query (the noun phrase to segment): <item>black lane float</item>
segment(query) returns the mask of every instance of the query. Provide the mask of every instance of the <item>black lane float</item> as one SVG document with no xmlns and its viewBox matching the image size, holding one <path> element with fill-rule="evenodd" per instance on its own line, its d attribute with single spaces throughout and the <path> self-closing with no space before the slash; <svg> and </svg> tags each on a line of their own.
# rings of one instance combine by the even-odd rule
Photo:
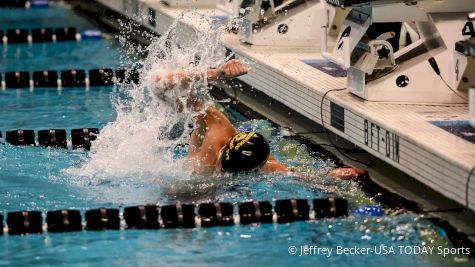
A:
<svg viewBox="0 0 475 267">
<path fill-rule="evenodd" d="M 30 87 L 30 81 L 29 76 L 30 76 L 28 72 L 18 71 L 16 72 L 6 72 L 5 75 L 5 87 L 8 88 L 26 88 Z"/>
<path fill-rule="evenodd" d="M 38 233 L 45 231 L 56 233 L 86 230 L 90 231 L 136 229 L 187 228 L 204 227 L 227 226 L 238 224 L 277 223 L 286 223 L 305 220 L 313 220 L 323 218 L 329 218 L 344 217 L 348 215 L 348 203 L 344 198 L 331 198 L 314 199 L 313 203 L 318 205 L 311 210 L 307 199 L 294 199 L 276 200 L 273 210 L 271 202 L 267 201 L 251 201 L 237 204 L 238 213 L 234 215 L 234 205 L 227 202 L 203 203 L 197 205 L 177 203 L 173 205 L 158 206 L 154 205 L 145 205 L 125 207 L 122 214 L 120 209 L 110 208 L 103 208 L 87 210 L 84 216 L 86 221 L 82 222 L 81 212 L 77 210 L 58 210 L 46 212 L 46 224 L 43 226 L 43 214 L 39 211 L 29 211 L 7 212 L 7 232 L 11 235 L 20 235 Z M 0 213 L 0 234 L 4 233 L 3 222 L 3 215 Z M 332 211 L 324 216 L 319 216 L 322 210 Z"/>
<path fill-rule="evenodd" d="M 53 42 L 56 38 L 53 37 L 53 29 L 49 28 L 35 28 L 31 30 L 31 31 L 32 42 L 38 43 L 39 42 Z"/>
<path fill-rule="evenodd" d="M 27 7 L 28 1 L 24 0 L 4 0 L 0 1 L 0 7 L 3 8 L 23 8 Z"/>
<path fill-rule="evenodd" d="M 72 129 L 71 132 L 71 138 L 72 148 L 74 149 L 83 148 L 87 150 L 89 150 L 91 146 L 91 142 L 94 141 L 99 133 L 99 129 L 95 128 L 83 128 L 81 129 Z"/>
<path fill-rule="evenodd" d="M 35 146 L 59 148 L 67 149 L 69 143 L 67 139 L 66 129 L 58 129 L 38 130 L 38 143 L 35 139 L 35 132 L 32 130 L 27 130 L 19 129 L 17 130 L 12 130 L 6 131 L 5 141 L 13 145 L 22 146 Z M 82 128 L 80 129 L 72 129 L 71 132 L 70 148 L 75 149 L 83 148 L 89 150 L 91 146 L 91 142 L 94 141 L 99 133 L 99 129 L 95 128 Z M 2 137 L 0 131 L 0 138 Z"/>
<path fill-rule="evenodd" d="M 1 0 L 0 3 L 0 8 L 48 8 L 49 6 L 49 1 L 47 0 L 33 0 L 29 1 L 25 0 Z"/>
<path fill-rule="evenodd" d="M 50 71 L 46 70 L 44 71 L 37 71 L 33 72 L 33 83 L 34 87 L 58 87 L 58 75 L 56 71 Z"/>
<path fill-rule="evenodd" d="M 13 145 L 22 145 L 26 146 L 31 145 L 35 145 L 35 132 L 32 130 L 26 130 L 18 129 L 20 130 L 8 131 L 6 133 L 5 140 L 9 143 Z"/>
<path fill-rule="evenodd" d="M 67 143 L 66 130 L 62 129 L 52 129 L 48 130 L 42 130 L 38 131 L 38 144 L 43 147 L 65 148 L 67 148 Z"/>
<path fill-rule="evenodd" d="M 61 70 L 58 76 L 58 71 L 50 70 L 35 71 L 31 73 L 24 71 L 20 71 L 6 72 L 4 76 L 3 86 L 7 89 L 30 88 L 41 87 L 45 88 L 68 87 L 104 86 L 112 85 L 115 83 L 124 83 L 128 84 L 132 83 L 137 84 L 139 83 L 139 72 L 135 69 L 118 69 L 114 70 L 109 68 L 99 68 L 97 69 L 92 69 L 88 71 L 79 69 Z M 0 72 L 0 81 L 2 80 L 2 76 Z"/>
<path fill-rule="evenodd" d="M 86 85 L 86 72 L 83 70 L 63 70 L 65 71 L 61 71 L 60 75 L 62 84 L 62 87 L 85 87 Z"/>
<path fill-rule="evenodd" d="M 47 229 L 48 232 L 64 232 L 81 231 L 82 227 L 81 214 L 79 210 L 57 210 L 55 211 L 48 211 L 46 215 L 46 219 Z"/>
<path fill-rule="evenodd" d="M 92 86 L 96 86 L 113 85 L 114 81 L 113 80 L 114 76 L 113 71 L 112 69 L 93 69 L 89 71 L 89 85 Z"/>
<path fill-rule="evenodd" d="M 29 38 L 29 34 L 27 29 L 8 29 L 6 32 L 6 40 L 5 37 L 3 39 L 4 43 L 12 43 L 10 44 L 19 43 L 27 43 Z"/>
</svg>

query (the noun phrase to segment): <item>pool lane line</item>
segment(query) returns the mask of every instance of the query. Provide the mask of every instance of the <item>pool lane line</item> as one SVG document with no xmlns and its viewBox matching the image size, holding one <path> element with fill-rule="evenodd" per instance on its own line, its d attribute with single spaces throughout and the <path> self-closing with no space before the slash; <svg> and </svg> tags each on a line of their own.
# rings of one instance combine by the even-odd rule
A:
<svg viewBox="0 0 475 267">
<path fill-rule="evenodd" d="M 23 0 L 1 0 L 0 3 L 0 8 L 22 8 L 31 9 L 29 8 L 39 9 L 48 8 L 49 6 L 49 1 L 47 0 L 29 0 L 31 1 Z"/>
<path fill-rule="evenodd" d="M 1 86 L 2 90 L 28 88 L 31 90 L 36 87 L 45 88 L 57 88 L 59 89 L 73 87 L 82 87 L 105 86 L 124 83 L 128 84 L 132 83 L 137 84 L 140 82 L 138 69 L 121 69 L 99 68 L 97 69 L 92 69 L 88 71 L 80 69 L 60 70 L 62 71 L 49 70 L 35 71 L 31 73 L 27 71 L 17 71 L 5 72 L 4 75 L 0 74 Z"/>
<path fill-rule="evenodd" d="M 330 219 L 348 216 L 348 202 L 342 198 L 327 197 L 329 198 L 313 199 L 311 208 L 307 199 L 292 199 L 276 200 L 274 205 L 269 201 L 248 201 L 234 205 L 228 202 L 207 202 L 196 205 L 177 202 L 172 205 L 145 205 L 126 207 L 122 210 L 115 208 L 104 208 L 85 210 L 83 223 L 80 210 L 64 210 L 46 211 L 46 224 L 43 223 L 43 213 L 39 211 L 26 211 L 8 212 L 5 228 L 3 224 L 4 218 L 0 213 L 1 234 L 20 235 L 42 233 L 46 231 L 54 233 L 79 231 L 86 230 L 90 231 L 113 230 L 142 229 L 187 228 L 204 228 L 221 226 L 265 224 L 277 223 L 281 224 L 299 221 L 311 221 L 321 219 Z M 238 212 L 234 213 L 236 205 Z"/>
<path fill-rule="evenodd" d="M 34 28 L 30 30 L 22 28 L 8 29 L 6 30 L 6 34 L 0 29 L 0 39 L 4 45 L 13 44 L 27 43 L 31 44 L 53 42 L 73 41 L 90 40 L 101 40 L 103 35 L 101 31 L 91 29 L 85 30 L 79 34 L 76 28 L 72 27 L 61 27 L 57 28 Z"/>
<path fill-rule="evenodd" d="M 5 141 L 12 145 L 21 146 L 47 147 L 69 149 L 81 149 L 89 150 L 91 146 L 91 142 L 96 139 L 99 132 L 99 128 L 80 128 L 70 130 L 70 140 L 67 139 L 66 129 L 57 129 L 39 130 L 36 135 L 34 130 L 26 130 L 22 129 L 6 131 L 5 136 Z M 35 136 L 38 136 L 38 141 L 36 141 Z M 0 131 L 0 138 L 2 138 L 2 134 Z"/>
</svg>

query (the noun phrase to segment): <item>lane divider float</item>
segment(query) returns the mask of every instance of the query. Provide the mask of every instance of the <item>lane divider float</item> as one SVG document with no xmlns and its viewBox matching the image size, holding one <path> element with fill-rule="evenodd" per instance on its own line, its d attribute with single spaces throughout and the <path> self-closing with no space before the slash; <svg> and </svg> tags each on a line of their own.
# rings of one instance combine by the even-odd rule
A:
<svg viewBox="0 0 475 267">
<path fill-rule="evenodd" d="M 79 69 L 63 70 L 58 72 L 51 70 L 35 71 L 31 73 L 24 71 L 5 72 L 3 82 L 1 73 L 0 78 L 2 89 L 9 89 L 28 88 L 32 89 L 36 87 L 61 88 L 66 87 L 78 87 L 101 86 L 106 86 L 120 83 L 124 83 L 128 84 L 132 83 L 137 84 L 139 83 L 139 72 L 135 69 L 118 69 L 114 70 L 107 68 L 101 68 L 97 69 L 92 69 L 88 71 Z"/>
<path fill-rule="evenodd" d="M 1 0 L 0 3 L 0 8 L 33 8 L 37 9 L 48 8 L 49 6 L 49 1 L 47 0 L 29 0 L 31 1 L 23 0 Z"/>
<path fill-rule="evenodd" d="M 348 215 L 348 203 L 345 199 L 328 197 L 330 198 L 312 199 L 313 209 L 311 208 L 307 199 L 287 199 L 275 201 L 274 207 L 269 201 L 249 201 L 234 205 L 228 202 L 202 203 L 198 205 L 177 203 L 170 205 L 145 205 L 125 207 L 123 210 L 114 208 L 105 208 L 93 209 L 85 211 L 83 223 L 80 210 L 65 209 L 46 212 L 46 224 L 43 224 L 43 214 L 39 211 L 19 211 L 7 213 L 6 227 L 3 225 L 4 219 L 0 213 L 0 234 L 7 233 L 11 235 L 21 235 L 48 232 L 60 233 L 86 230 L 90 231 L 113 230 L 140 229 L 185 228 L 208 227 L 273 223 L 289 223 L 299 221 L 344 217 Z M 237 214 L 233 213 L 236 205 L 238 210 Z"/>
<path fill-rule="evenodd" d="M 91 142 L 94 141 L 99 133 L 99 129 L 95 128 L 82 128 L 78 129 L 72 129 L 70 133 L 70 140 L 68 140 L 66 130 L 62 129 L 57 129 L 39 130 L 37 134 L 38 140 L 35 139 L 35 130 L 24 130 L 22 129 L 6 131 L 5 136 L 5 141 L 11 145 L 22 146 L 36 146 L 68 149 L 78 149 L 82 148 L 86 150 L 89 150 L 91 146 Z M 2 138 L 2 134 L 0 131 L 0 138 Z"/>
<path fill-rule="evenodd" d="M 65 27 L 61 28 L 34 28 L 30 31 L 27 29 L 18 28 L 16 29 L 7 29 L 5 33 L 0 29 L 0 38 L 5 45 L 9 44 L 26 43 L 34 43 L 55 42 L 70 41 L 93 40 L 98 40 L 102 38 L 102 32 L 95 30 L 86 30 L 80 33 L 78 33 L 76 28 L 72 27 Z"/>
<path fill-rule="evenodd" d="M 0 8 L 29 8 L 31 5 L 29 1 L 23 0 L 3 0 L 1 1 L 0 2 Z"/>
</svg>

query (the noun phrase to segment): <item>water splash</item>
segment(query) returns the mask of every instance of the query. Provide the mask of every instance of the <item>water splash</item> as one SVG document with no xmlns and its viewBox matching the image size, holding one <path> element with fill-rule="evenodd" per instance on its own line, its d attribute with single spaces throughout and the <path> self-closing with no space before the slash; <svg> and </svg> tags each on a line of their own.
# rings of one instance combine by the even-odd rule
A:
<svg viewBox="0 0 475 267">
<path fill-rule="evenodd" d="M 139 48 L 141 53 L 146 52 L 148 56 L 138 62 L 132 62 L 134 66 L 139 66 L 140 80 L 139 85 L 121 85 L 111 99 L 117 114 L 116 120 L 106 125 L 94 143 L 88 156 L 82 159 L 81 163 L 65 171 L 76 177 L 81 177 L 81 182 L 94 183 L 118 178 L 125 179 L 135 179 L 155 182 L 168 179 L 185 178 L 191 176 L 191 171 L 183 166 L 183 157 L 177 159 L 174 147 L 178 144 L 186 143 L 190 133 L 188 125 L 193 123 L 192 117 L 201 110 L 190 110 L 185 103 L 189 91 L 198 96 L 202 102 L 206 103 L 211 100 L 208 93 L 209 88 L 206 77 L 189 84 L 187 89 L 176 87 L 167 92 L 168 99 L 177 99 L 172 104 L 163 97 L 158 97 L 163 86 L 155 82 L 157 75 L 166 75 L 169 71 L 180 70 L 203 72 L 225 62 L 225 48 L 219 44 L 220 35 L 226 27 L 222 25 L 213 27 L 209 31 L 204 33 L 196 31 L 190 35 L 177 25 L 187 15 L 198 15 L 192 11 L 182 12 L 163 36 L 153 38 L 151 45 L 146 48 Z M 126 55 L 122 60 L 127 61 L 138 58 Z M 125 27 L 124 31 L 131 31 L 133 27 Z M 123 65 L 132 65 L 128 62 Z"/>
<path fill-rule="evenodd" d="M 292 182 L 292 177 L 277 174 L 233 177 L 224 176 L 198 177 L 194 176 L 186 161 L 187 149 L 176 149 L 177 145 L 188 143 L 190 131 L 188 125 L 193 124 L 193 117 L 204 110 L 188 107 L 187 98 L 190 92 L 202 102 L 204 107 L 211 103 L 208 80 L 204 76 L 182 88 L 178 85 L 163 94 L 163 84 L 157 83 L 157 75 L 162 77 L 171 71 L 180 70 L 203 73 L 227 61 L 225 48 L 220 43 L 220 36 L 230 25 L 215 24 L 205 33 L 177 26 L 185 16 L 201 16 L 202 20 L 213 25 L 210 20 L 192 11 L 187 11 L 178 16 L 168 31 L 161 37 L 149 37 L 153 42 L 146 48 L 138 48 L 138 54 L 148 54 L 143 60 L 135 61 L 137 57 L 129 50 L 122 60 L 126 62 L 132 60 L 135 66 L 139 66 L 140 80 L 139 85 L 121 85 L 111 99 L 117 114 L 116 120 L 108 124 L 102 129 L 89 154 L 66 171 L 72 178 L 73 183 L 84 186 L 95 185 L 99 188 L 91 191 L 107 191 L 107 200 L 121 202 L 131 202 L 123 198 L 136 196 L 135 188 L 146 185 L 156 191 L 155 196 L 164 201 L 175 199 L 194 201 L 215 198 L 229 199 L 244 198 L 261 198 L 251 192 L 254 186 L 258 193 L 271 197 L 287 193 L 295 196 L 295 192 L 309 184 L 314 184 L 307 190 L 301 190 L 304 197 L 327 191 L 321 186 L 323 174 L 332 163 L 316 159 L 309 154 L 307 149 L 296 141 L 292 143 L 281 138 L 270 138 L 277 136 L 275 127 L 267 121 L 248 121 L 243 123 L 256 127 L 270 142 L 271 150 L 277 152 L 274 156 L 279 160 L 300 166 L 304 171 L 317 179 Z M 127 26 L 124 31 L 133 31 L 133 27 Z M 124 47 L 128 44 L 123 37 Z M 289 187 L 293 182 L 296 187 Z M 275 189 L 281 185 L 282 190 Z"/>
</svg>

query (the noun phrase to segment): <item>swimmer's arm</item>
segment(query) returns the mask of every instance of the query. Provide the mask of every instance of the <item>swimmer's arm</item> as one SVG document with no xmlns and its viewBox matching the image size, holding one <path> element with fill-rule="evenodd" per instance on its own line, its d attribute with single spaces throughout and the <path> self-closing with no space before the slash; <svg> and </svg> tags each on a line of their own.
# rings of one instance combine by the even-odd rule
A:
<svg viewBox="0 0 475 267">
<path fill-rule="evenodd" d="M 200 172 L 203 168 L 207 168 L 210 166 L 215 166 L 217 161 L 217 155 L 222 146 L 223 145 L 211 140 L 213 138 L 205 138 L 202 143 L 200 147 L 196 148 L 190 149 L 188 156 L 190 158 L 194 158 L 199 163 L 195 167 L 195 171 Z"/>
<path fill-rule="evenodd" d="M 194 71 L 180 70 L 172 71 L 163 76 L 163 75 L 158 74 L 153 77 L 153 82 L 157 84 L 163 83 L 164 91 L 167 91 L 178 86 L 179 87 L 184 89 L 188 88 L 189 84 L 190 84 L 204 78 L 206 76 L 212 79 L 218 75 L 215 69 L 211 69 L 206 72 Z"/>
<path fill-rule="evenodd" d="M 342 180 L 351 180 L 360 178 L 368 175 L 368 171 L 354 168 L 337 168 L 332 170 L 327 173 L 327 176 L 330 177 Z M 302 172 L 298 172 L 294 170 L 292 169 L 288 170 L 292 173 L 291 174 L 303 179 L 311 181 L 315 178 L 315 174 Z"/>
<path fill-rule="evenodd" d="M 224 113 L 213 107 L 211 106 L 206 108 L 206 115 L 204 118 L 204 123 L 205 121 L 207 131 L 215 133 L 211 135 L 219 136 L 225 143 L 233 137 L 238 132 L 234 127 L 229 119 Z"/>
<path fill-rule="evenodd" d="M 285 164 L 281 163 L 276 160 L 271 156 L 267 161 L 263 169 L 264 172 L 266 173 L 283 172 L 287 172 L 292 171 L 292 168 L 291 168 Z"/>
<path fill-rule="evenodd" d="M 313 177 L 306 173 L 296 171 L 295 169 L 277 161 L 271 155 L 264 166 L 264 172 L 268 173 L 279 172 L 287 172 L 293 175 L 295 175 L 301 178 L 307 179 L 311 179 Z M 356 179 L 368 175 L 368 171 L 354 168 L 337 168 L 327 172 L 329 177 L 337 178 L 343 180 L 347 180 Z"/>
<path fill-rule="evenodd" d="M 206 108 L 206 112 L 204 116 L 202 115 L 196 117 L 196 124 L 197 128 L 193 131 L 190 146 L 191 149 L 197 150 L 201 147 L 207 145 L 203 142 L 206 138 L 206 141 L 212 140 L 211 142 L 215 143 L 217 138 L 222 142 L 221 147 L 215 152 L 217 153 L 224 144 L 236 134 L 237 130 L 233 126 L 229 119 L 220 111 L 213 107 L 210 106 Z"/>
<path fill-rule="evenodd" d="M 248 70 L 241 61 L 240 61 L 236 59 L 232 59 L 218 67 L 217 69 L 212 69 L 208 71 L 208 79 L 214 80 L 217 79 L 230 79 L 238 77 L 247 74 Z"/>
<path fill-rule="evenodd" d="M 170 72 L 164 76 L 160 75 L 156 75 L 153 77 L 153 81 L 158 84 L 159 83 L 163 83 L 164 89 L 166 91 L 178 86 L 181 88 L 187 88 L 190 83 L 195 82 L 206 77 L 211 81 L 221 79 L 231 79 L 243 75 L 247 73 L 247 68 L 238 60 L 234 59 L 227 62 L 215 69 L 210 69 L 205 72 L 180 70 Z"/>
<path fill-rule="evenodd" d="M 368 175 L 368 171 L 354 168 L 338 168 L 334 169 L 328 173 L 328 176 L 344 180 L 356 179 L 356 178 Z"/>
</svg>

